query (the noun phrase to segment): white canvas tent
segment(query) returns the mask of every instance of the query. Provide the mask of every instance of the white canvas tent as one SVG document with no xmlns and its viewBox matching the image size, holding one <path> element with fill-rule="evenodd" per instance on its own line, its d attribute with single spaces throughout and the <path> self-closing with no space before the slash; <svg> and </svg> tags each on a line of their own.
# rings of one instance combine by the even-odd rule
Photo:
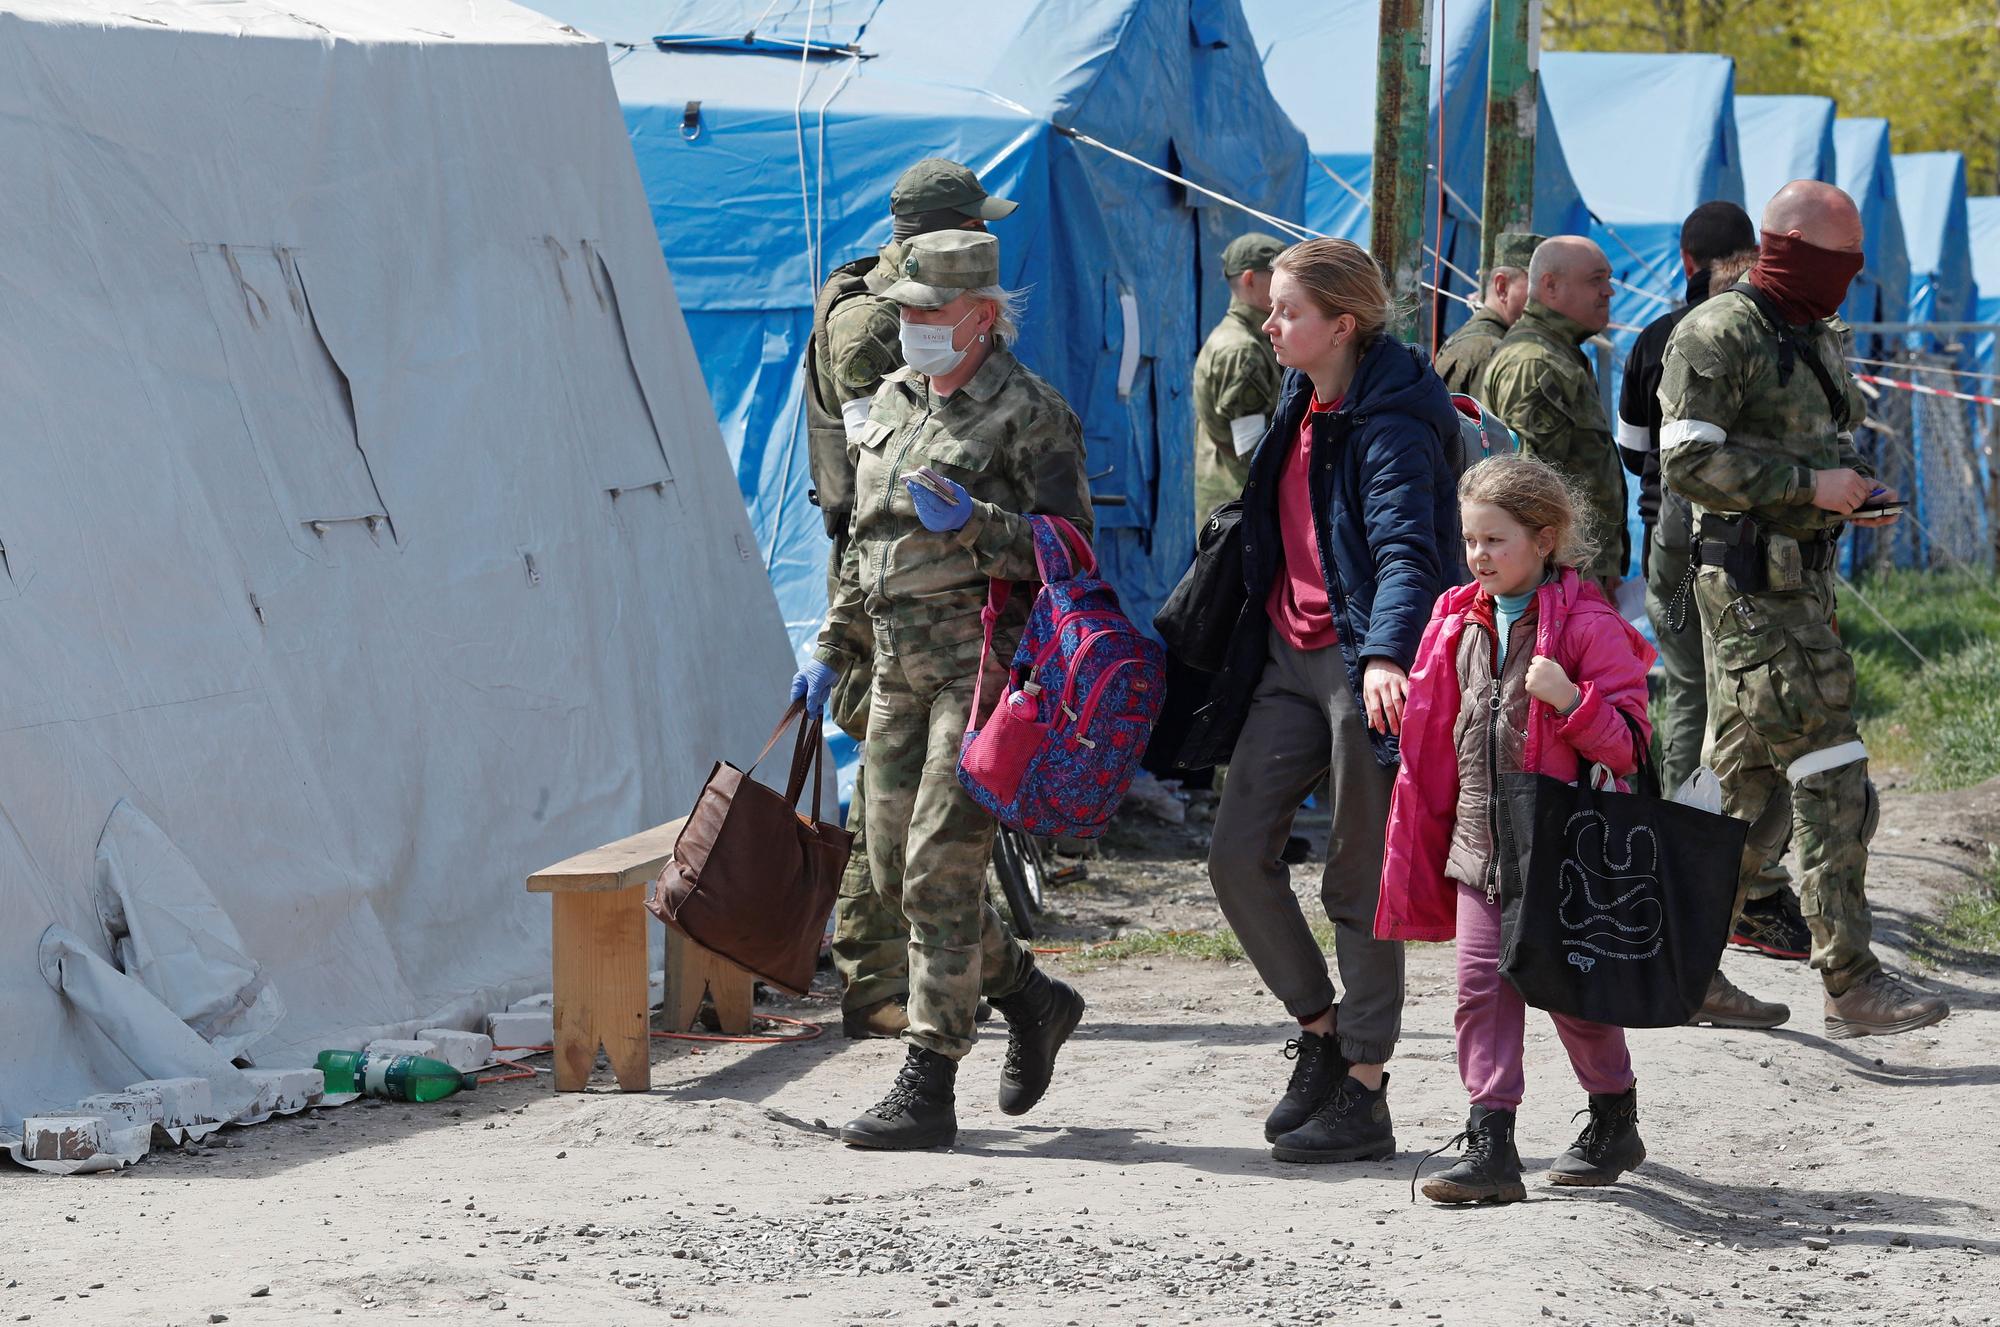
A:
<svg viewBox="0 0 2000 1327">
<path fill-rule="evenodd" d="M 529 870 L 685 811 L 715 756 L 749 757 L 781 707 L 792 659 L 647 212 L 601 46 L 549 20 L 495 0 L 124 0 L 0 1 L 0 731 L 0 1126 L 145 1077 L 210 1071 L 214 1054 L 184 1026 L 270 1066 L 308 1063 L 317 1050 L 471 1018 L 547 982 L 548 903 L 521 887 Z"/>
</svg>

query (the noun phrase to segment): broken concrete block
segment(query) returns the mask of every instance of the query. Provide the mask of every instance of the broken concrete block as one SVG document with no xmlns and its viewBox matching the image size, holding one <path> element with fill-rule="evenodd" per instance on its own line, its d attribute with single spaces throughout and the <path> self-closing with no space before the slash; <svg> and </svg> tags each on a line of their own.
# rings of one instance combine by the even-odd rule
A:
<svg viewBox="0 0 2000 1327">
<path fill-rule="evenodd" d="M 421 1038 L 433 1041 L 437 1047 L 436 1057 L 464 1073 L 491 1064 L 494 1045 L 492 1038 L 485 1034 L 449 1029 L 424 1029 L 417 1035 Z"/>
<path fill-rule="evenodd" d="M 56 1162 L 86 1161 L 96 1156 L 103 1147 L 108 1122 L 99 1114 L 74 1114 L 61 1116 L 29 1117 L 23 1121 L 23 1159 L 27 1161 Z"/>
<path fill-rule="evenodd" d="M 91 1095 L 78 1102 L 77 1109 L 82 1112 L 103 1116 L 108 1121 L 127 1127 L 153 1126 L 162 1123 L 163 1110 L 161 1096 L 157 1091 L 128 1090 L 123 1092 Z"/>
<path fill-rule="evenodd" d="M 547 1046 L 553 1043 L 553 1010 L 495 1012 L 488 1019 L 490 1040 L 495 1048 L 517 1048 Z"/>
<path fill-rule="evenodd" d="M 319 1102 L 324 1096 L 324 1075 L 317 1069 L 251 1069 L 243 1071 L 257 1092 L 256 1101 L 245 1114 L 245 1118 L 263 1117 L 273 1113 L 294 1113 Z"/>
<path fill-rule="evenodd" d="M 184 1128 L 213 1122 L 211 1083 L 206 1078 L 178 1078 L 158 1080 L 149 1080 L 129 1086 L 127 1092 L 157 1092 L 161 1102 L 160 1124 L 169 1129 Z"/>
<path fill-rule="evenodd" d="M 543 992 L 526 997 L 509 1005 L 508 1012 L 543 1010 L 551 1010 L 553 1006 L 553 993 Z"/>
<path fill-rule="evenodd" d="M 438 1050 L 437 1043 L 426 1038 L 413 1039 L 379 1039 L 369 1042 L 363 1049 L 371 1056 L 383 1055 L 392 1056 L 412 1055 L 436 1058 Z"/>
</svg>

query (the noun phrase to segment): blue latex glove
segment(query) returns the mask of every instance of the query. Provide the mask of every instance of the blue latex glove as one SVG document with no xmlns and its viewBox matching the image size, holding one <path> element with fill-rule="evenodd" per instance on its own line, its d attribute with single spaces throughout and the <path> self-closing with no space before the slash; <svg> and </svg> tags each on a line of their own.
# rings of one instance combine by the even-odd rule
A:
<svg viewBox="0 0 2000 1327">
<path fill-rule="evenodd" d="M 827 700 L 839 676 L 838 671 L 831 666 L 817 660 L 809 660 L 795 675 L 791 685 L 790 698 L 794 701 L 805 699 L 807 712 L 815 716 L 823 714 Z"/>
<path fill-rule="evenodd" d="M 904 482 L 911 495 L 919 519 L 926 529 L 935 532 L 949 532 L 961 529 L 968 522 L 973 510 L 973 501 L 962 486 L 947 477 L 937 476 L 952 492 L 953 498 L 949 503 L 913 478 L 905 477 Z"/>
</svg>

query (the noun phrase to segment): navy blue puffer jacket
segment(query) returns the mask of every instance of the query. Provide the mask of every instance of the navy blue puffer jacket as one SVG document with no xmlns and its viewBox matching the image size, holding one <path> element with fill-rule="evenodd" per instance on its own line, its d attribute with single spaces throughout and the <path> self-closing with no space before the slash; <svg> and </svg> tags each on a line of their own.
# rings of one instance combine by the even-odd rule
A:
<svg viewBox="0 0 2000 1327">
<path fill-rule="evenodd" d="M 1458 432 L 1458 414 L 1426 354 L 1387 336 L 1377 336 L 1365 351 L 1340 409 L 1315 419 L 1310 462 L 1311 501 L 1320 560 L 1354 703 L 1359 707 L 1365 661 L 1378 656 L 1409 669 L 1439 592 L 1459 578 L 1453 573 L 1462 555 L 1455 476 L 1447 459 L 1447 444 Z M 1251 605 L 1263 605 L 1283 559 L 1277 504 L 1278 480 L 1311 399 L 1312 384 L 1303 374 L 1288 371 L 1275 416 L 1255 455 L 1243 494 L 1244 570 Z M 1380 763 L 1393 766 L 1397 758 L 1395 738 L 1370 730 L 1371 744 Z"/>
</svg>

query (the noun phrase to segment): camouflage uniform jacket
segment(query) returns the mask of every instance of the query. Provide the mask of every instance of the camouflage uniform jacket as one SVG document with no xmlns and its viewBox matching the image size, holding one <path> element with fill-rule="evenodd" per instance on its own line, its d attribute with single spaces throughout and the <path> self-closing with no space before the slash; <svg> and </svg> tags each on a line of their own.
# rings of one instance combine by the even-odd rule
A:
<svg viewBox="0 0 2000 1327">
<path fill-rule="evenodd" d="M 1471 396 L 1484 404 L 1485 380 L 1488 367 L 1509 329 L 1496 313 L 1483 306 L 1476 310 L 1468 321 L 1448 338 L 1437 354 L 1434 367 L 1451 392 Z"/>
<path fill-rule="evenodd" d="M 1668 342 L 1660 385 L 1662 474 L 1665 484 L 1701 509 L 1724 514 L 1747 512 L 1772 531 L 1806 542 L 1837 531 L 1842 518 L 1812 505 L 1815 470 L 1847 467 L 1872 476 L 1873 470 L 1856 449 L 1851 433 L 1838 427 L 1824 391 L 1807 364 L 1797 363 L 1781 386 L 1778 333 L 1746 295 L 1724 291 L 1687 313 Z M 1844 325 L 1831 318 L 1799 332 L 1846 395 L 1850 421 L 1863 418 L 1865 403 L 1843 360 Z"/>
<path fill-rule="evenodd" d="M 1284 375 L 1268 338 L 1261 329 L 1268 314 L 1241 300 L 1232 300 L 1225 316 L 1208 335 L 1198 354 L 1193 373 L 1193 392 L 1198 431 L 1196 462 L 1197 520 L 1202 519 L 1215 504 L 1238 496 L 1249 473 L 1249 455 L 1238 455 L 1232 438 L 1231 421 L 1257 415 L 1268 421 L 1274 415 Z"/>
<path fill-rule="evenodd" d="M 1585 504 L 1589 530 L 1598 542 L 1599 553 L 1585 574 L 1600 577 L 1623 575 L 1629 563 L 1630 542 L 1626 526 L 1627 496 L 1625 474 L 1598 391 L 1592 367 L 1580 346 L 1594 333 L 1532 299 L 1487 367 L 1484 404 L 1518 433 L 1524 453 L 1546 462 L 1563 474 Z"/>
<path fill-rule="evenodd" d="M 874 398 L 870 417 L 848 449 L 854 460 L 856 502 L 838 588 L 814 657 L 839 668 L 871 658 L 884 631 L 888 649 L 898 653 L 960 645 L 980 638 L 989 578 L 1013 581 L 1038 579 L 1028 513 L 1067 516 L 1087 538 L 1093 527 L 1080 422 L 1058 393 L 998 344 L 969 381 L 948 397 L 939 397 L 927 377 L 906 367 L 889 375 Z M 931 532 L 922 525 L 902 479 L 927 464 L 963 485 L 974 500 L 972 516 L 959 531 Z M 1027 606 L 1017 594 L 1013 608 L 1024 621 Z"/>
<path fill-rule="evenodd" d="M 847 451 L 842 407 L 851 401 L 871 398 L 884 377 L 902 367 L 899 309 L 879 293 L 900 277 L 902 246 L 891 243 L 873 257 L 846 264 L 833 272 L 817 296 L 806 358 L 806 397 L 810 469 L 829 536 L 837 538 L 847 527 L 853 503 L 851 464 Z"/>
</svg>

